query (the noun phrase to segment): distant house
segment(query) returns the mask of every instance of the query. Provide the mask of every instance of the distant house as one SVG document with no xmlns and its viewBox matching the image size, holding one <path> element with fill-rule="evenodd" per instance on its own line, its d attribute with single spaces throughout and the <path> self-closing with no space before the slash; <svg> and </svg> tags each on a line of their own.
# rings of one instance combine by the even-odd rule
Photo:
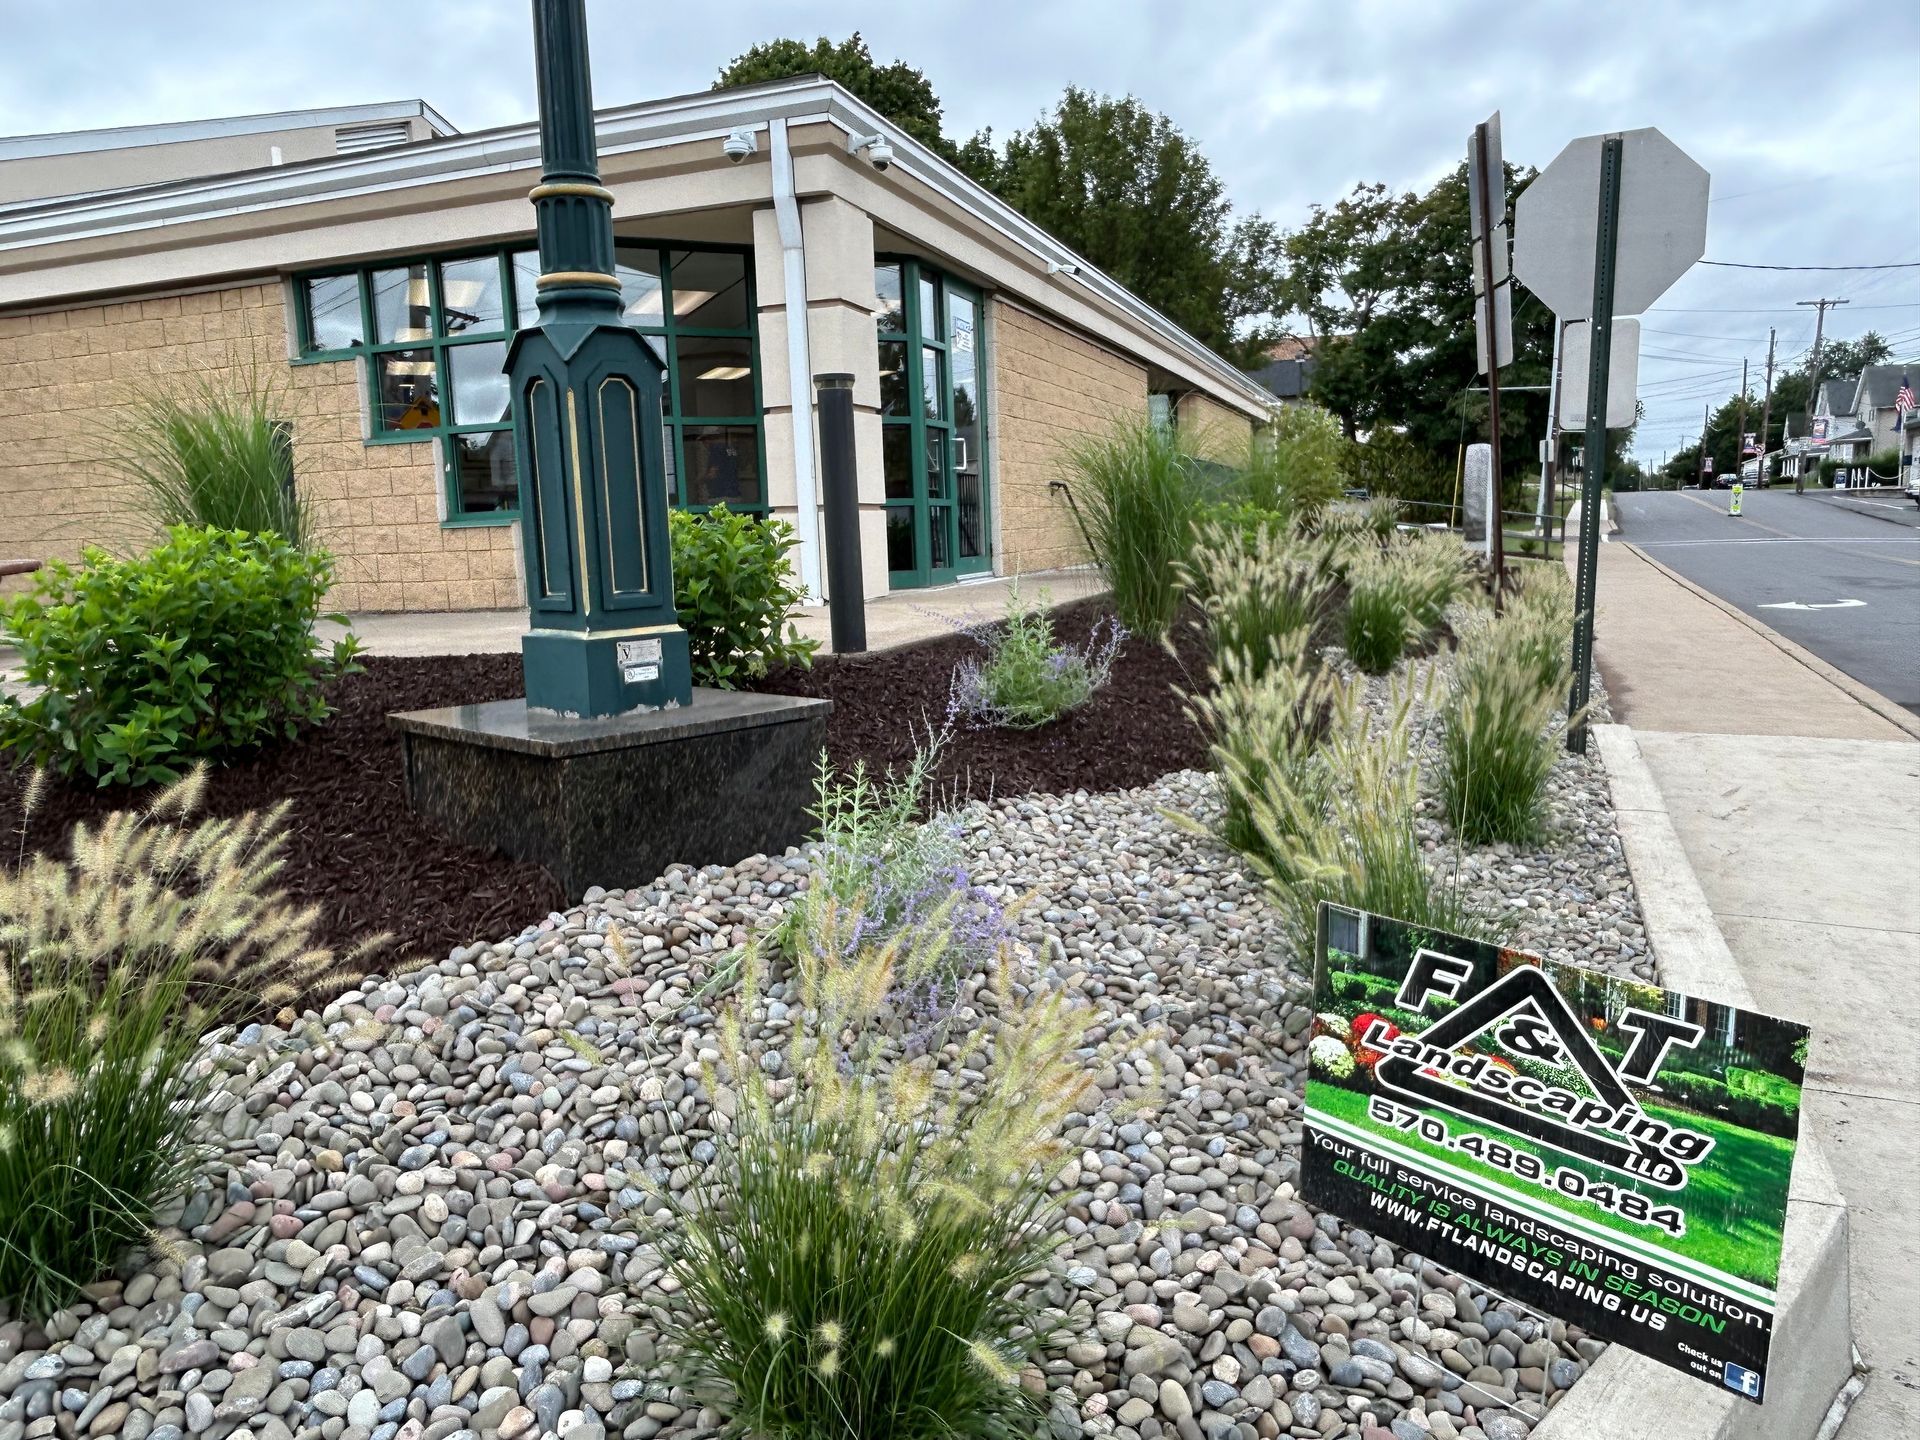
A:
<svg viewBox="0 0 1920 1440">
<path fill-rule="evenodd" d="M 1870 437 L 1867 454 L 1871 455 L 1897 448 L 1900 442 L 1900 416 L 1894 405 L 1904 376 L 1910 379 L 1920 374 L 1920 361 L 1906 361 L 1869 366 L 1860 375 L 1853 405 L 1855 415 Z"/>
<path fill-rule="evenodd" d="M 1269 347 L 1263 364 L 1246 372 L 1249 378 L 1262 386 L 1284 404 L 1292 405 L 1305 403 L 1310 390 L 1317 337 L 1285 336 Z"/>
<path fill-rule="evenodd" d="M 1835 478 L 1838 483 L 1850 483 L 1853 461 L 1864 461 L 1872 442 L 1872 429 L 1861 423 L 1855 407 L 1860 387 L 1860 377 L 1843 377 L 1824 380 L 1804 434 L 1796 435 L 1790 419 L 1780 466 L 1780 479 L 1789 481 L 1811 475 L 1822 460 L 1831 459 L 1848 468 Z"/>
</svg>

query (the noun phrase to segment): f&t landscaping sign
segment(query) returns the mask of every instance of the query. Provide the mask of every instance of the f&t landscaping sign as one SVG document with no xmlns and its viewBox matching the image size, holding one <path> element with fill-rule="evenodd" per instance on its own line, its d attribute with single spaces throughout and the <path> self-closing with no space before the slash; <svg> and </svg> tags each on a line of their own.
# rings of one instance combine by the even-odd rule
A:
<svg viewBox="0 0 1920 1440">
<path fill-rule="evenodd" d="M 1808 1031 L 1798 1024 L 1370 914 L 1322 905 L 1302 1147 L 1303 1191 L 1312 1202 L 1524 1302 L 1759 1403 L 1763 1398 Z"/>
</svg>

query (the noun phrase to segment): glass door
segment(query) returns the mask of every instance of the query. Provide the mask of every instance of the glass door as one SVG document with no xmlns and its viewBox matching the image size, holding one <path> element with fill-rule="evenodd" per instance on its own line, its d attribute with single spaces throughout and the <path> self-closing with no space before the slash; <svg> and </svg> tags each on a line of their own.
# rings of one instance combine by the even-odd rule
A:
<svg viewBox="0 0 1920 1440">
<path fill-rule="evenodd" d="M 979 294 L 913 260 L 882 260 L 874 267 L 889 568 L 892 588 L 914 588 L 946 583 L 991 567 L 978 330 Z"/>
</svg>

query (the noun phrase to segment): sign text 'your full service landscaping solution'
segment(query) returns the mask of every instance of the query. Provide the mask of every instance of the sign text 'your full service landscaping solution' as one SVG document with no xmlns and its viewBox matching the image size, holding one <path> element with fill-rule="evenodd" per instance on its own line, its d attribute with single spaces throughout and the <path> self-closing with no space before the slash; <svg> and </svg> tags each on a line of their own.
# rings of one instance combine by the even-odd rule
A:
<svg viewBox="0 0 1920 1440">
<path fill-rule="evenodd" d="M 1759 1403 L 1763 1398 L 1806 1051 L 1806 1027 L 1607 974 L 1341 907 L 1321 905 L 1303 1140 L 1303 1188 L 1308 1200 L 1525 1303 Z"/>
</svg>

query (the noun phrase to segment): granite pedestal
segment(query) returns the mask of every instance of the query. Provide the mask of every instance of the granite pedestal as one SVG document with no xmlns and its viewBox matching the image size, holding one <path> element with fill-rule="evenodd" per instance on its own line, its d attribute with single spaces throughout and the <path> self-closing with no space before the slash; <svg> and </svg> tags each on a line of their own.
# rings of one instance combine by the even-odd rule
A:
<svg viewBox="0 0 1920 1440">
<path fill-rule="evenodd" d="M 460 841 L 542 864 L 575 902 L 592 885 L 619 888 L 647 885 L 673 864 L 731 864 L 754 853 L 776 853 L 805 839 L 812 823 L 806 812 L 831 701 L 695 688 L 691 705 L 601 718 L 570 718 L 528 707 L 525 698 L 391 715 L 403 735 L 406 784 L 411 807 Z"/>
</svg>

